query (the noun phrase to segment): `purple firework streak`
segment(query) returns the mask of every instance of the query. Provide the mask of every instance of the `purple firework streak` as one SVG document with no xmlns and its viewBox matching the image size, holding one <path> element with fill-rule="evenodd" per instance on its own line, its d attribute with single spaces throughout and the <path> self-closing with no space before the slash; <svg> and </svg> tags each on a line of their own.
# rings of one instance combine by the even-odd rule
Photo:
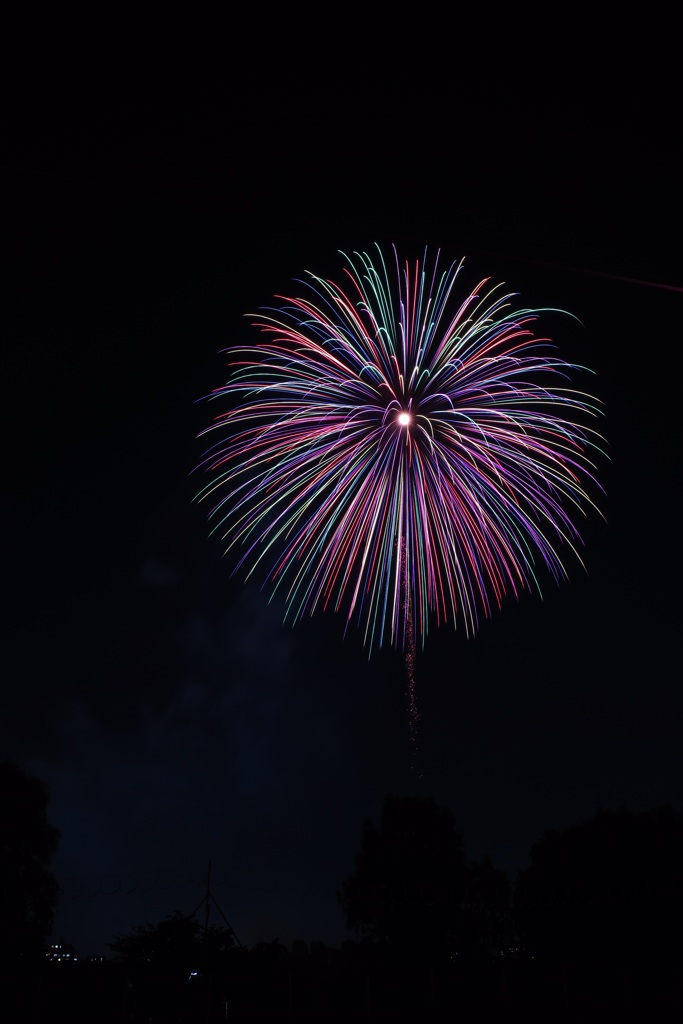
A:
<svg viewBox="0 0 683 1024">
<path fill-rule="evenodd" d="M 199 464 L 210 478 L 197 497 L 208 506 L 209 521 L 249 576 L 257 572 L 285 597 L 286 617 L 293 622 L 324 608 L 344 612 L 347 624 L 357 621 L 369 650 L 388 642 L 406 651 L 411 691 L 415 641 L 423 645 L 431 623 L 462 622 L 468 635 L 510 594 L 539 589 L 545 575 L 559 582 L 568 575 L 559 553 L 566 549 L 579 559 L 581 539 L 573 518 L 595 507 L 588 493 L 596 484 L 594 459 L 602 450 L 602 437 L 589 425 L 601 415 L 600 402 L 570 384 L 579 367 L 559 358 L 551 341 L 533 333 L 542 310 L 513 308 L 514 297 L 486 278 L 472 291 L 457 292 L 463 261 L 440 268 L 440 256 L 401 263 L 395 249 L 389 257 L 378 246 L 374 260 L 366 253 L 345 254 L 341 285 L 308 272 L 298 297 L 276 296 L 277 306 L 253 318 L 260 340 L 228 349 L 231 370 L 228 382 L 208 396 L 224 406 L 202 436 L 216 439 Z"/>
</svg>

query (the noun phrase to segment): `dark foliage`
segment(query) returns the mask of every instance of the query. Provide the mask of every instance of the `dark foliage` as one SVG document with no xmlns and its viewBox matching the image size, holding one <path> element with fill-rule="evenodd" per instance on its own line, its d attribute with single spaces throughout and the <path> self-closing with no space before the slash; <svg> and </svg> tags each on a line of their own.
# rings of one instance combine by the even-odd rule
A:
<svg viewBox="0 0 683 1024">
<path fill-rule="evenodd" d="M 461 935 L 465 871 L 461 837 L 456 831 L 452 813 L 431 800 L 414 797 L 399 798 L 388 795 L 384 803 L 378 828 L 370 820 L 364 824 L 360 851 L 356 858 L 354 873 L 343 882 L 338 898 L 345 913 L 348 927 L 359 935 L 392 952 L 415 956 L 447 955 L 458 947 Z"/>
<path fill-rule="evenodd" d="M 42 957 L 45 939 L 51 930 L 53 914 L 58 898 L 58 885 L 49 867 L 59 842 L 59 832 L 49 823 L 47 812 L 50 797 L 47 785 L 8 760 L 0 763 L 0 798 L 2 809 L 2 821 L 0 835 L 0 957 L 3 963 Z"/>
<path fill-rule="evenodd" d="M 492 959 L 508 954 L 515 941 L 512 913 L 512 886 L 508 875 L 494 866 L 488 858 L 468 865 L 466 869 L 461 953 Z"/>
<path fill-rule="evenodd" d="M 593 818 L 561 832 L 549 831 L 531 850 L 531 866 L 521 872 L 516 889 L 515 912 L 526 945 L 533 954 L 573 959 L 606 959 L 617 960 L 670 959 L 683 954 L 683 933 L 680 924 L 683 907 L 683 812 L 667 806 L 641 812 L 599 810 Z"/>
<path fill-rule="evenodd" d="M 142 926 L 136 926 L 130 933 L 116 935 L 109 945 L 114 955 L 114 959 L 133 965 L 163 966 L 172 971 L 177 970 L 186 975 L 192 971 L 204 968 L 233 947 L 235 943 L 232 930 L 214 925 L 203 926 L 195 916 L 190 916 L 176 911 L 158 924 L 153 926 L 149 922 Z"/>
<path fill-rule="evenodd" d="M 176 911 L 157 925 L 149 923 L 134 928 L 130 933 L 116 935 L 109 945 L 114 955 L 114 964 L 126 971 L 125 1012 L 134 1018 L 164 1021 L 195 1021 L 199 1012 L 204 1015 L 219 996 L 223 985 L 218 981 L 225 975 L 227 962 L 235 955 L 235 938 L 231 929 L 213 925 L 205 926 L 194 916 Z"/>
</svg>

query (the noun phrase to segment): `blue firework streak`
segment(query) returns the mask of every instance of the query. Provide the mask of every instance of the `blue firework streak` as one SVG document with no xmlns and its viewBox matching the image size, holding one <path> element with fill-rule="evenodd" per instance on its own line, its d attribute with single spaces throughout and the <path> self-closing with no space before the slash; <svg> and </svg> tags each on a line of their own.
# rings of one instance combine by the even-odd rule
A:
<svg viewBox="0 0 683 1024">
<path fill-rule="evenodd" d="M 261 340 L 228 349 L 231 370 L 228 382 L 208 396 L 225 406 L 201 435 L 215 439 L 198 466 L 210 478 L 197 497 L 208 505 L 210 522 L 247 575 L 258 574 L 284 595 L 288 618 L 295 622 L 319 609 L 334 609 L 359 622 L 369 649 L 390 640 L 397 648 L 407 646 L 407 626 L 424 642 L 430 623 L 462 622 L 468 634 L 510 594 L 540 588 L 544 576 L 560 581 L 567 575 L 561 551 L 579 557 L 581 538 L 573 520 L 595 506 L 588 493 L 598 487 L 594 460 L 602 450 L 602 438 L 590 424 L 601 415 L 599 402 L 570 383 L 581 368 L 558 357 L 550 340 L 534 334 L 542 310 L 513 308 L 513 296 L 485 278 L 474 290 L 457 294 L 463 261 L 440 269 L 440 256 L 401 263 L 395 250 L 390 258 L 378 247 L 374 261 L 366 252 L 343 255 L 342 285 L 309 272 L 297 297 L 276 296 L 278 305 L 253 318 Z"/>
</svg>

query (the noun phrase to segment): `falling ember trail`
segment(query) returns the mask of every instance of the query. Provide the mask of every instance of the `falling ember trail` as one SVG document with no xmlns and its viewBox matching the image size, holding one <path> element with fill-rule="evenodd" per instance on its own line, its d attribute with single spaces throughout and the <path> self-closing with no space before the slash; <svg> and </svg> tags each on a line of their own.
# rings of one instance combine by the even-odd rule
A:
<svg viewBox="0 0 683 1024">
<path fill-rule="evenodd" d="M 423 777 L 419 765 L 418 731 L 419 715 L 416 702 L 414 669 L 415 661 L 415 645 L 411 594 L 409 584 L 405 542 L 404 538 L 401 549 L 401 585 L 403 593 L 404 621 L 404 637 L 405 663 L 407 678 L 407 687 L 409 726 L 413 757 L 412 768 L 419 778 Z"/>
</svg>

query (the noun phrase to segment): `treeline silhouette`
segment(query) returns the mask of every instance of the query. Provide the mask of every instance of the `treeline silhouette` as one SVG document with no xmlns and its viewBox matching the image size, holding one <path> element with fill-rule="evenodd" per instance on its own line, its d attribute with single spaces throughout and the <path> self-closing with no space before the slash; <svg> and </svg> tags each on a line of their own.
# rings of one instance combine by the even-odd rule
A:
<svg viewBox="0 0 683 1024">
<path fill-rule="evenodd" d="M 0 938 L 4 976 L 0 994 L 0 1018 L 8 1024 L 48 1021 L 161 1022 L 292 1020 L 365 1021 L 418 1016 L 421 1021 L 499 1019 L 589 1021 L 618 1016 L 618 1020 L 683 1019 L 683 930 L 680 925 L 683 896 L 683 811 L 667 805 L 640 812 L 601 809 L 588 819 L 562 831 L 548 831 L 531 847 L 529 864 L 514 881 L 487 860 L 467 864 L 452 811 L 426 798 L 386 796 L 378 823 L 365 821 L 353 870 L 339 885 L 338 903 L 352 937 L 337 950 L 301 940 L 288 949 L 275 940 L 244 949 L 227 921 L 209 925 L 208 914 L 174 912 L 158 924 L 146 923 L 112 939 L 108 958 L 79 962 L 46 958 L 43 946 L 58 895 L 49 868 L 58 837 L 46 818 L 47 789 L 7 763 L 0 765 L 0 788 L 8 813 L 0 849 L 2 889 Z"/>
</svg>

